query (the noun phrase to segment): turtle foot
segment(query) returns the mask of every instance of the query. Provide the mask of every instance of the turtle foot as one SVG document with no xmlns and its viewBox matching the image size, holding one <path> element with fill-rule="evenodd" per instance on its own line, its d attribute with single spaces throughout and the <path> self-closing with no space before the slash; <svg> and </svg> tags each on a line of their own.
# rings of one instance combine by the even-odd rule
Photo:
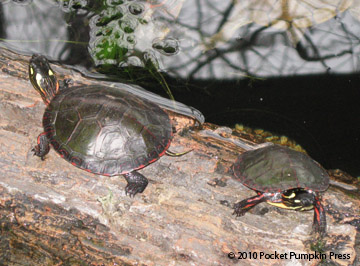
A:
<svg viewBox="0 0 360 266">
<path fill-rule="evenodd" d="M 138 193 L 142 193 L 145 189 L 148 183 L 148 181 L 144 176 L 139 173 L 135 171 L 128 173 L 123 175 L 128 183 L 125 189 L 125 193 L 131 197 L 133 197 Z"/>
<path fill-rule="evenodd" d="M 44 160 L 44 156 L 46 155 L 42 155 L 42 151 L 41 153 L 39 145 L 37 145 L 30 151 L 32 151 L 34 156 L 37 156 L 41 158 L 41 160 Z"/>
<path fill-rule="evenodd" d="M 31 150 L 34 154 L 35 155 L 41 158 L 41 160 L 44 160 L 44 156 L 48 153 L 49 153 L 50 149 L 49 142 L 47 138 L 45 133 L 41 133 L 38 137 L 37 142 L 38 144 Z"/>
</svg>

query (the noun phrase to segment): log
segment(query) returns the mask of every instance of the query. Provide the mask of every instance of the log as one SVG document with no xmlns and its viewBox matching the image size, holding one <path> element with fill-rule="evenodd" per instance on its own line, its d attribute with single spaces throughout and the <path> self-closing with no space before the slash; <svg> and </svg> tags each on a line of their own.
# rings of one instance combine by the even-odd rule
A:
<svg viewBox="0 0 360 266">
<path fill-rule="evenodd" d="M 92 174 L 74 167 L 51 150 L 44 161 L 33 155 L 31 151 L 42 128 L 41 124 L 44 107 L 40 97 L 30 84 L 27 71 L 29 57 L 20 55 L 0 49 L 0 210 L 1 216 L 0 265 L 233 265 L 315 265 L 321 262 L 335 262 L 341 265 L 359 264 L 359 244 L 360 211 L 359 184 L 347 184 L 353 192 L 337 186 L 331 186 L 323 195 L 323 204 L 327 213 L 327 236 L 322 240 L 310 234 L 314 211 L 300 212 L 280 209 L 267 204 L 260 204 L 242 217 L 232 216 L 234 203 L 254 195 L 254 191 L 247 188 L 232 178 L 229 168 L 239 154 L 244 151 L 230 141 L 222 141 L 205 135 L 192 119 L 171 113 L 177 132 L 170 148 L 173 152 L 193 151 L 180 157 L 165 156 L 140 171 L 150 181 L 146 190 L 132 198 L 125 195 L 124 188 L 126 183 L 123 177 L 108 177 Z M 79 83 L 94 84 L 99 81 L 87 79 L 69 68 L 52 64 L 54 70 L 62 77 L 71 78 Z M 237 139 L 241 137 L 235 131 L 205 123 L 203 127 L 228 139 Z"/>
</svg>

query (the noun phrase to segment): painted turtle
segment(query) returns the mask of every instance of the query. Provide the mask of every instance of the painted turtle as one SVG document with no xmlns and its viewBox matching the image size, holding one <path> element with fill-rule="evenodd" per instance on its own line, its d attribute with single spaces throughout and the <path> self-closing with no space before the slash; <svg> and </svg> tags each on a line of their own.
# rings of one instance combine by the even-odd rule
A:
<svg viewBox="0 0 360 266">
<path fill-rule="evenodd" d="M 40 94 L 46 106 L 43 118 L 44 132 L 39 135 L 36 145 L 32 151 L 43 160 L 50 149 L 50 142 L 60 156 L 75 166 L 92 173 L 106 176 L 123 175 L 128 183 L 124 191 L 131 196 L 143 192 L 148 183 L 146 177 L 135 171 L 153 162 L 166 153 L 173 135 L 171 122 L 168 114 L 155 104 L 147 100 L 136 97 L 130 93 L 122 91 L 116 88 L 100 86 L 79 86 L 68 88 L 66 82 L 58 82 L 46 58 L 40 55 L 32 55 L 29 66 L 29 75 L 31 83 Z"/>
<path fill-rule="evenodd" d="M 232 168 L 236 179 L 246 186 L 256 191 L 257 195 L 239 202 L 234 205 L 234 214 L 237 216 L 242 216 L 250 209 L 263 201 L 278 207 L 300 211 L 310 210 L 314 207 L 314 214 L 313 231 L 322 235 L 326 232 L 326 219 L 325 212 L 321 204 L 318 192 L 327 190 L 329 183 L 329 177 L 326 171 L 316 162 L 305 154 L 300 152 L 295 151 L 283 146 L 277 145 L 272 145 L 266 147 L 245 152 L 238 157 Z"/>
</svg>

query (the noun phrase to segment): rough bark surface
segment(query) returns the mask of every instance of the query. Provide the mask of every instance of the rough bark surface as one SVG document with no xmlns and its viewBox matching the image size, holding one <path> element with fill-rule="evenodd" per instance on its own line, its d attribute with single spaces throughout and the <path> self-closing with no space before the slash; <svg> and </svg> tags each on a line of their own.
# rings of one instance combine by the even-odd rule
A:
<svg viewBox="0 0 360 266">
<path fill-rule="evenodd" d="M 146 191 L 131 198 L 125 195 L 124 188 L 127 182 L 121 177 L 108 177 L 95 175 L 78 169 L 65 161 L 52 150 L 43 161 L 32 155 L 31 149 L 36 143 L 37 136 L 42 131 L 41 122 L 44 106 L 41 99 L 28 80 L 27 65 L 29 57 L 16 55 L 5 50 L 0 50 L 0 249 L 0 265 L 233 265 L 315 265 L 322 262 L 318 259 L 290 259 L 290 251 L 297 255 L 323 252 L 327 256 L 323 263 L 335 262 L 341 265 L 358 265 L 359 244 L 355 245 L 357 230 L 360 226 L 360 204 L 358 190 L 350 193 L 333 186 L 323 194 L 323 204 L 327 213 L 327 235 L 323 241 L 317 241 L 310 233 L 313 220 L 313 212 L 299 212 L 284 210 L 265 204 L 260 204 L 242 217 L 232 216 L 234 203 L 251 196 L 255 193 L 230 177 L 229 167 L 242 150 L 229 142 L 217 140 L 205 136 L 193 126 L 194 122 L 190 119 L 173 115 L 177 131 L 170 150 L 178 152 L 194 149 L 189 153 L 180 157 L 164 156 L 141 171 L 150 181 Z M 54 66 L 54 70 L 81 83 L 96 82 L 87 80 L 68 69 Z M 330 257 L 331 251 L 344 257 Z M 263 254 L 272 254 L 271 258 L 259 258 Z M 287 259 L 274 256 L 278 254 L 287 254 Z M 236 257 L 232 259 L 227 255 L 233 251 Z M 227 138 L 239 138 L 230 132 Z M 228 132 L 219 127 L 216 132 Z M 210 131 L 216 127 L 205 125 Z M 243 258 L 238 259 L 240 251 Z"/>
</svg>

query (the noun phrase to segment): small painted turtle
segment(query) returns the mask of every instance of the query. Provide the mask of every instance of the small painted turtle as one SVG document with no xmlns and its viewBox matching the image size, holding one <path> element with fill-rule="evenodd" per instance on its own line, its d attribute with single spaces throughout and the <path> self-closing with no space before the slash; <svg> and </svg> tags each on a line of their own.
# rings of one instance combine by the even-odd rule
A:
<svg viewBox="0 0 360 266">
<path fill-rule="evenodd" d="M 44 132 L 40 134 L 33 152 L 43 160 L 50 149 L 50 143 L 60 156 L 75 166 L 92 173 L 106 176 L 123 175 L 128 183 L 124 191 L 131 196 L 143 192 L 148 183 L 146 177 L 135 171 L 153 162 L 166 153 L 173 135 L 172 126 L 168 114 L 157 105 L 147 100 L 136 97 L 129 93 L 116 88 L 101 86 L 75 86 L 68 89 L 67 82 L 58 82 L 46 58 L 40 55 L 32 55 L 29 66 L 29 75 L 31 83 L 40 94 L 46 106 L 43 118 Z"/>
<path fill-rule="evenodd" d="M 242 216 L 250 209 L 263 201 L 278 207 L 300 211 L 310 210 L 314 207 L 314 214 L 313 231 L 321 235 L 325 234 L 326 228 L 326 219 L 325 212 L 319 198 L 318 192 L 324 191 L 328 188 L 329 182 L 329 177 L 326 171 L 316 162 L 304 153 L 298 152 L 283 146 L 277 145 L 272 145 L 266 147 L 245 152 L 239 156 L 232 167 L 235 178 L 246 186 L 256 191 L 257 195 L 239 202 L 234 205 L 234 214 L 237 216 Z"/>
</svg>

